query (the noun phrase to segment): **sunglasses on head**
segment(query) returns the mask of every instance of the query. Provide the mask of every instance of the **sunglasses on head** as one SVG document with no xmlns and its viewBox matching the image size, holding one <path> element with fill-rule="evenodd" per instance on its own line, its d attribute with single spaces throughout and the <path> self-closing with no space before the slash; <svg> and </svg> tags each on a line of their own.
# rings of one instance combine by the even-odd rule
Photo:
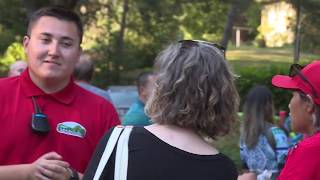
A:
<svg viewBox="0 0 320 180">
<path fill-rule="evenodd" d="M 212 46 L 220 50 L 224 56 L 225 58 L 225 54 L 226 50 L 225 47 L 222 46 L 216 43 L 208 42 L 209 41 L 195 40 L 181 40 L 177 42 L 180 43 L 184 46 L 188 46 L 190 47 L 195 46 L 199 46 L 199 44 L 202 44 Z"/>
<path fill-rule="evenodd" d="M 289 75 L 291 77 L 293 77 L 297 75 L 305 82 L 311 87 L 312 93 L 314 97 L 318 98 L 318 95 L 313 85 L 306 76 L 304 76 L 301 72 L 301 71 L 304 67 L 304 66 L 297 64 L 292 64 L 290 68 Z"/>
</svg>

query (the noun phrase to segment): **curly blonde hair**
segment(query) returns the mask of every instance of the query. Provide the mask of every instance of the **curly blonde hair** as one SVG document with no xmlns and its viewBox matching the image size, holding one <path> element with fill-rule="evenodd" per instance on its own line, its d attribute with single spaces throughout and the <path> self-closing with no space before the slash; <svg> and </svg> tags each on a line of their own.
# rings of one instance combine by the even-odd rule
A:
<svg viewBox="0 0 320 180">
<path fill-rule="evenodd" d="M 235 76 L 230 69 L 224 57 L 224 53 L 216 47 L 206 43 L 196 42 L 182 42 L 168 46 L 165 50 L 160 53 L 156 59 L 155 66 L 158 75 L 155 88 L 146 105 L 146 111 L 153 121 L 160 124 L 173 125 L 194 130 L 196 132 L 202 135 L 213 138 L 227 134 L 236 118 L 239 104 L 239 97 L 234 82 Z"/>
</svg>

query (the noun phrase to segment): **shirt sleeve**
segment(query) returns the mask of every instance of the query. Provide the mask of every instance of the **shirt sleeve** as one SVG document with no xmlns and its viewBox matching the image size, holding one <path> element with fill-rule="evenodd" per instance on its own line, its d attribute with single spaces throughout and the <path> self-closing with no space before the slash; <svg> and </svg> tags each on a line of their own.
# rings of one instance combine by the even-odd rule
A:
<svg viewBox="0 0 320 180">
<path fill-rule="evenodd" d="M 289 153 L 289 155 L 286 163 L 285 166 L 280 175 L 279 180 L 295 180 L 320 179 L 320 170 L 319 172 L 320 164 L 320 158 L 319 154 L 320 148 L 318 147 L 309 147 L 303 146 L 299 147 L 299 145 L 297 148 L 293 148 Z"/>
</svg>

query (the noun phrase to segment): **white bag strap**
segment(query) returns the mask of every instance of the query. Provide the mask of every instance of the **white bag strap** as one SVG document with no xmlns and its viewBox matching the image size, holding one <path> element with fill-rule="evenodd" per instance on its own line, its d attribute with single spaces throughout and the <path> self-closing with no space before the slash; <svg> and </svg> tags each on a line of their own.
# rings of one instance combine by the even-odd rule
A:
<svg viewBox="0 0 320 180">
<path fill-rule="evenodd" d="M 132 130 L 132 126 L 126 126 L 124 130 L 119 139 L 116 152 L 115 169 L 114 176 L 114 180 L 127 180 L 127 176 L 128 160 L 128 156 L 129 152 L 128 151 L 128 147 L 129 137 Z"/>
<path fill-rule="evenodd" d="M 116 126 L 113 130 L 113 131 L 110 136 L 108 140 L 107 144 L 104 150 L 103 154 L 101 158 L 94 176 L 93 180 L 99 180 L 100 177 L 107 162 L 110 157 L 117 142 L 118 138 L 120 135 L 124 127 L 122 126 Z"/>
</svg>

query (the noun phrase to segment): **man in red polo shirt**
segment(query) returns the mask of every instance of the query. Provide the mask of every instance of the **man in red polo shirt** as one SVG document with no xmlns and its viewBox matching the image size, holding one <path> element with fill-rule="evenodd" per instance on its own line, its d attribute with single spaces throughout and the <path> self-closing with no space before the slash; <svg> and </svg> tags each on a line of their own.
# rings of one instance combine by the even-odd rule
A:
<svg viewBox="0 0 320 180">
<path fill-rule="evenodd" d="M 87 91 L 75 84 L 71 76 L 81 53 L 81 44 L 83 32 L 81 21 L 75 13 L 58 7 L 48 7 L 39 10 L 31 17 L 28 28 L 28 32 L 23 41 L 28 60 L 28 69 L 20 76 L 10 78 L 0 79 L 0 179 L 79 179 L 84 171 L 99 140 L 108 129 L 120 123 L 118 116 L 113 106 L 106 100 Z"/>
</svg>

